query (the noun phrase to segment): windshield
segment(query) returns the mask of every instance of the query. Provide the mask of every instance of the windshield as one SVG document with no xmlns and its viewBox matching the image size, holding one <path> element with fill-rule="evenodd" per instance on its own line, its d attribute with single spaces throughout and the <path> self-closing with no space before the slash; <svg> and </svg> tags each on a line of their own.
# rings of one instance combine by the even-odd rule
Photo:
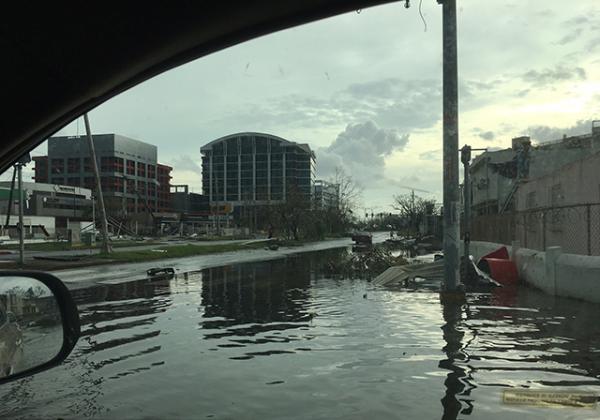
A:
<svg viewBox="0 0 600 420">
<path fill-rule="evenodd" d="M 2 388 L 3 417 L 242 418 L 504 418 L 505 410 L 523 418 L 591 418 L 597 416 L 600 330 L 595 321 L 600 302 L 596 284 L 600 267 L 600 95 L 598 6 L 595 1 L 495 2 L 460 0 L 456 6 L 458 54 L 453 57 L 450 6 L 431 1 L 394 3 L 356 11 L 264 36 L 206 56 L 160 75 L 117 96 L 63 127 L 0 177 L 0 261 L 4 267 L 49 270 L 67 284 L 80 308 L 83 337 L 64 365 Z M 16 325 L 25 325 L 26 309 L 11 303 Z M 459 62 L 456 78 L 450 64 Z"/>
</svg>

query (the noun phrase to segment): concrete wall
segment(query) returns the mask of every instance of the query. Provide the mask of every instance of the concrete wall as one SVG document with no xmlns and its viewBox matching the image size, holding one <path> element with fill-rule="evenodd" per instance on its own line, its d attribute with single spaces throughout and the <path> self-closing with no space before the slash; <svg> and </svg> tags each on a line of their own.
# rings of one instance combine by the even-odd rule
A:
<svg viewBox="0 0 600 420">
<path fill-rule="evenodd" d="M 546 252 L 516 247 L 507 247 L 512 259 L 516 261 L 517 267 L 521 280 L 551 295 L 574 298 L 597 303 L 600 303 L 600 256 L 587 256 L 562 253 L 561 247 L 549 247 Z M 488 242 L 471 242 L 471 253 L 476 259 L 504 245 Z"/>
<path fill-rule="evenodd" d="M 548 175 L 531 179 L 520 187 L 516 195 L 517 199 L 517 210 L 522 211 L 531 208 L 561 205 L 570 205 L 594 202 L 598 202 L 600 198 L 600 154 L 595 154 L 568 164 Z M 558 194 L 553 198 L 551 194 L 552 188 L 556 186 Z M 527 197 L 536 198 L 528 203 Z"/>
</svg>

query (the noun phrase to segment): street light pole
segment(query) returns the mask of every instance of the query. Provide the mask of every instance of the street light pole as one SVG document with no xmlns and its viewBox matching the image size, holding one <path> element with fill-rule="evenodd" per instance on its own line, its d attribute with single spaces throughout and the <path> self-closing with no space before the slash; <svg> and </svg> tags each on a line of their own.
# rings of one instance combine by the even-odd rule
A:
<svg viewBox="0 0 600 420">
<path fill-rule="evenodd" d="M 443 5 L 443 202 L 444 214 L 443 218 L 444 234 L 443 238 L 444 260 L 444 292 L 453 292 L 459 290 L 459 228 L 458 205 L 459 201 L 458 134 L 458 110 L 457 47 L 456 0 L 436 0 Z"/>
</svg>

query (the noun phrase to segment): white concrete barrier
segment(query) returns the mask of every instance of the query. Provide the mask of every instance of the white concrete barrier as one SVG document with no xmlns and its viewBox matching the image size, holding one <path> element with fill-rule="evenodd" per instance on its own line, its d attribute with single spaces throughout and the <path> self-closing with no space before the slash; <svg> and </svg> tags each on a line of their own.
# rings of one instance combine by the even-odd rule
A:
<svg viewBox="0 0 600 420">
<path fill-rule="evenodd" d="M 595 302 L 600 302 L 600 257 L 596 256 L 588 256 L 569 254 L 562 254 L 557 258 L 555 269 L 555 285 L 556 295 L 570 297 Z"/>
<path fill-rule="evenodd" d="M 529 284 L 549 294 L 600 303 L 600 256 L 589 256 L 569 254 L 564 254 L 560 247 L 549 247 L 546 252 L 517 247 L 519 243 L 515 243 L 514 252 L 512 246 L 507 246 L 509 254 L 516 263 L 520 279 Z M 505 245 L 495 243 L 474 241 L 470 244 L 471 253 L 476 260 L 482 256 Z"/>
</svg>

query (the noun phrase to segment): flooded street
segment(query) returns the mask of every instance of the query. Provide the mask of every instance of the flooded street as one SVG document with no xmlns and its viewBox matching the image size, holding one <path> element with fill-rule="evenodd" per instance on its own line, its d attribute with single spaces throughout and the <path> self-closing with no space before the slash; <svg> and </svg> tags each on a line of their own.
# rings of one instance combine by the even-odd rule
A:
<svg viewBox="0 0 600 420">
<path fill-rule="evenodd" d="M 94 286 L 75 290 L 82 322 L 82 336 L 66 363 L 49 371 L 1 387 L 1 418 L 266 418 L 383 419 L 394 418 L 451 419 L 462 418 L 485 419 L 528 418 L 599 418 L 598 409 L 503 404 L 503 390 L 538 389 L 557 391 L 588 391 L 600 396 L 600 306 L 549 296 L 528 288 L 469 295 L 466 305 L 441 306 L 437 289 L 374 289 L 363 279 L 343 279 L 330 269 L 346 250 L 340 249 L 287 256 L 283 259 L 203 269 L 169 279 Z"/>
</svg>

